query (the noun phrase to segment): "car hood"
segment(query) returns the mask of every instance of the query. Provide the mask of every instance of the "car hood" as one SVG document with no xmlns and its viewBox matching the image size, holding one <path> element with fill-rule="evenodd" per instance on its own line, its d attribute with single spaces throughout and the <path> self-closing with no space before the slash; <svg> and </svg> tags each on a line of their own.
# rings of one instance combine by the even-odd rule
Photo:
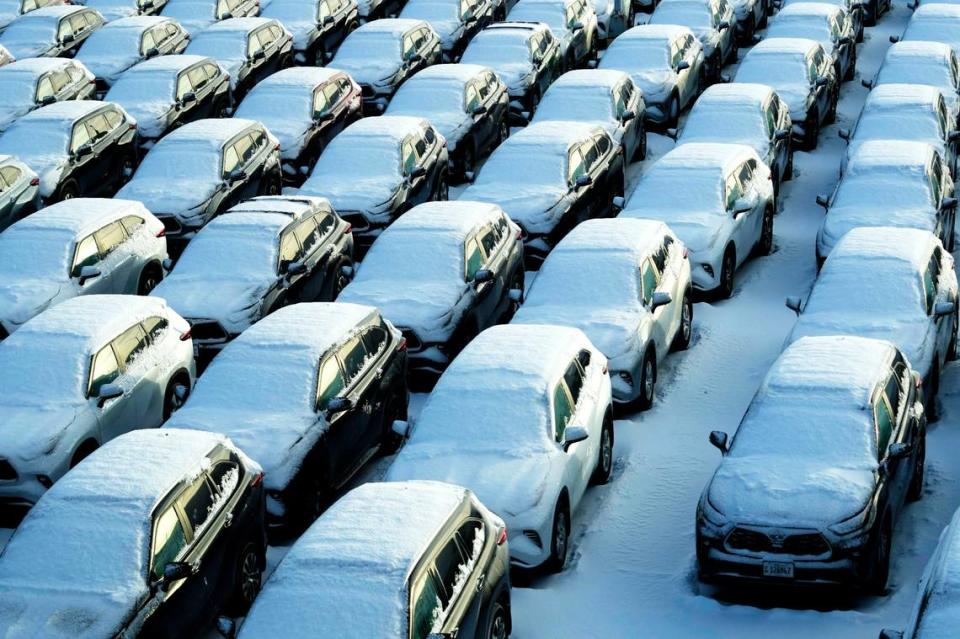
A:
<svg viewBox="0 0 960 639">
<path fill-rule="evenodd" d="M 638 312 L 636 308 L 599 308 L 595 307 L 586 312 L 581 305 L 569 304 L 549 304 L 533 306 L 522 305 L 512 322 L 520 324 L 553 324 L 578 328 L 583 331 L 594 345 L 609 359 L 617 358 L 632 349 L 637 349 Z"/>
<path fill-rule="evenodd" d="M 688 216 L 680 212 L 672 212 L 668 215 L 658 215 L 651 212 L 650 216 L 645 215 L 643 210 L 635 211 L 631 216 L 641 217 L 649 217 L 653 219 L 660 219 L 667 223 L 674 232 L 693 254 L 709 249 L 716 240 L 722 221 L 718 215 L 715 221 L 711 213 L 691 211 Z"/>
<path fill-rule="evenodd" d="M 293 36 L 293 49 L 302 51 L 307 49 L 310 45 L 314 36 L 317 32 L 316 22 L 306 17 L 301 18 L 285 17 L 280 20 L 287 29 Z M 313 63 L 312 60 L 307 62 Z"/>
<path fill-rule="evenodd" d="M 423 339 L 431 342 L 431 336 L 439 332 L 447 337 L 455 324 L 453 314 L 460 304 L 468 286 L 453 281 L 419 282 L 413 287 L 410 282 L 384 279 L 361 280 L 350 283 L 338 299 L 358 304 L 366 304 L 378 307 L 383 315 L 396 325 L 414 330 Z"/>
<path fill-rule="evenodd" d="M 799 124 L 805 120 L 807 112 L 807 101 L 809 94 L 809 90 L 803 87 L 792 85 L 776 86 L 777 95 L 787 103 L 792 121 Z"/>
<path fill-rule="evenodd" d="M 401 64 L 400 60 L 374 59 L 359 59 L 355 58 L 343 59 L 335 58 L 328 66 L 346 72 L 357 82 L 363 84 L 373 84 L 382 82 L 391 77 L 399 70 Z"/>
<path fill-rule="evenodd" d="M 281 148 L 281 158 L 296 158 L 305 142 L 307 132 L 311 129 L 311 120 L 307 116 L 299 119 L 286 115 L 280 115 L 280 117 L 265 118 L 259 119 L 279 141 Z"/>
<path fill-rule="evenodd" d="M 0 626 L 6 639 L 96 639 L 115 636 L 122 630 L 131 614 L 138 607 L 140 598 L 144 594 L 134 589 L 119 588 L 112 592 L 98 592 L 53 588 L 34 588 L 20 584 L 0 585 Z"/>
<path fill-rule="evenodd" d="M 795 458 L 783 459 L 776 456 L 751 456 L 742 458 L 727 457 L 718 468 L 708 489 L 709 503 L 733 523 L 772 526 L 809 527 L 820 529 L 852 517 L 863 510 L 873 495 L 876 479 L 875 468 L 844 468 L 822 463 L 801 461 Z"/>
<path fill-rule="evenodd" d="M 57 446 L 67 430 L 87 407 L 86 403 L 78 398 L 76 402 L 56 402 L 33 405 L 11 404 L 0 404 L 0 457 L 30 461 L 52 452 Z M 37 390 L 42 394 L 42 389 Z"/>
<path fill-rule="evenodd" d="M 355 179 L 349 180 L 339 175 L 335 175 L 318 183 L 304 185 L 303 192 L 310 195 L 317 195 L 328 198 L 336 211 L 371 211 L 383 205 L 391 199 L 398 188 L 401 179 L 398 175 L 392 179 L 384 179 L 381 175 L 371 179 Z"/>
<path fill-rule="evenodd" d="M 125 110 L 133 117 L 137 124 L 140 136 L 151 139 L 160 138 L 167 126 L 167 117 L 173 103 L 160 100 L 152 100 L 124 105 Z"/>
<path fill-rule="evenodd" d="M 11 106 L 0 110 L 0 132 L 4 131 L 7 128 L 18 118 L 32 110 L 36 106 L 33 104 L 24 104 L 24 105 L 16 107 Z"/>
<path fill-rule="evenodd" d="M 204 180 L 181 178 L 173 179 L 165 178 L 141 178 L 132 180 L 117 193 L 116 198 L 129 199 L 142 202 L 153 214 L 180 214 L 198 206 L 210 198 L 214 192 L 217 186 Z"/>
<path fill-rule="evenodd" d="M 232 333 L 238 333 L 251 324 L 254 316 L 259 310 L 259 305 L 273 281 L 250 279 L 211 278 L 205 275 L 197 278 L 177 277 L 175 271 L 173 276 L 162 281 L 154 290 L 152 295 L 165 299 L 169 305 L 185 318 L 217 320 L 226 329 Z M 209 295 L 212 290 L 216 291 L 217 295 Z"/>
<path fill-rule="evenodd" d="M 50 42 L 38 42 L 34 40 L 15 40 L 0 37 L 0 45 L 2 45 L 18 60 L 35 57 L 43 57 L 49 53 L 53 48 L 54 44 Z"/>
<path fill-rule="evenodd" d="M 46 279 L 30 280 L 0 281 L 0 319 L 16 324 L 22 324 L 47 308 L 60 293 L 65 283 L 57 282 Z"/>
<path fill-rule="evenodd" d="M 139 61 L 139 57 L 131 55 L 119 56 L 103 59 L 87 60 L 80 56 L 76 58 L 85 64 L 90 71 L 98 78 L 105 80 L 109 84 L 113 84 L 122 73 Z"/>
<path fill-rule="evenodd" d="M 670 70 L 665 69 L 661 70 L 644 70 L 633 72 L 630 74 L 635 84 L 641 88 L 643 95 L 645 101 L 649 101 L 658 102 L 661 97 L 665 99 L 670 90 L 676 83 L 676 74 Z"/>
<path fill-rule="evenodd" d="M 486 202 L 498 204 L 511 219 L 521 225 L 529 232 L 546 232 L 553 229 L 555 222 L 552 209 L 567 196 L 567 190 L 561 185 L 526 185 L 504 182 L 485 182 L 472 185 L 465 190 L 460 199 Z"/>
<path fill-rule="evenodd" d="M 525 79 L 533 70 L 532 64 L 528 62 L 522 63 L 496 65 L 495 70 L 505 85 L 514 90 L 519 90 L 525 86 Z"/>
<path fill-rule="evenodd" d="M 821 249 L 826 248 L 823 253 L 824 257 L 846 233 L 855 228 L 881 225 L 888 227 L 919 229 L 936 232 L 937 212 L 932 208 L 908 208 L 892 207 L 887 203 L 879 202 L 872 206 L 861 201 L 840 207 L 832 207 L 824 218 L 821 235 Z"/>
</svg>

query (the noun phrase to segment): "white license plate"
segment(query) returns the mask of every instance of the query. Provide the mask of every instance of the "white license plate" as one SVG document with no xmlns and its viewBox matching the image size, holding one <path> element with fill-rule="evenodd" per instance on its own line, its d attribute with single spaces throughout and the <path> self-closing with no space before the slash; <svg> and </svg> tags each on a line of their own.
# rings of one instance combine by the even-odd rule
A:
<svg viewBox="0 0 960 639">
<path fill-rule="evenodd" d="M 794 564 L 791 562 L 781 562 L 763 561 L 763 577 L 784 578 L 790 579 L 794 578 Z"/>
</svg>

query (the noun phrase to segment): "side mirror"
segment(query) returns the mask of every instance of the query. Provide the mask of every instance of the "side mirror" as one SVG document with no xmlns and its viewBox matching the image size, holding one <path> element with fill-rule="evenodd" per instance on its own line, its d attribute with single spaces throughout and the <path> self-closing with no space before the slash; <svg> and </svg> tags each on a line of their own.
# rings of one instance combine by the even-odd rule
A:
<svg viewBox="0 0 960 639">
<path fill-rule="evenodd" d="M 754 33 L 751 37 L 751 42 L 752 40 L 753 44 L 757 44 L 761 42 L 763 38 L 761 34 Z"/>
<path fill-rule="evenodd" d="M 945 302 L 940 302 L 936 303 L 934 309 L 934 313 L 936 317 L 942 317 L 950 315 L 954 313 L 956 309 L 956 303 L 951 301 L 947 301 Z"/>
<path fill-rule="evenodd" d="M 151 47 L 146 51 L 145 56 L 147 59 L 152 58 L 158 56 L 160 52 L 159 52 L 158 48 L 154 47 Z"/>
<path fill-rule="evenodd" d="M 905 458 L 913 452 L 915 446 L 911 443 L 901 442 L 890 444 L 888 451 L 888 458 L 892 460 L 897 460 Z"/>
<path fill-rule="evenodd" d="M 677 142 L 679 135 L 679 131 L 676 127 L 671 127 L 666 129 L 664 133 L 666 137 L 667 137 Z"/>
<path fill-rule="evenodd" d="M 712 431 L 709 436 L 710 443 L 720 451 L 724 455 L 726 455 L 728 451 L 728 437 L 727 433 L 720 431 Z"/>
<path fill-rule="evenodd" d="M 960 141 L 960 130 L 955 130 L 951 132 L 950 133 L 948 137 L 948 141 L 954 143 Z"/>
<path fill-rule="evenodd" d="M 419 54 L 418 53 L 414 53 L 406 60 L 410 64 L 416 64 L 422 61 L 423 57 Z"/>
<path fill-rule="evenodd" d="M 720 81 L 723 83 L 728 83 L 732 82 L 732 76 L 728 73 L 724 72 L 720 74 Z"/>
<path fill-rule="evenodd" d="M 851 133 L 849 129 L 843 128 L 838 129 L 838 137 L 848 142 L 849 142 Z"/>
<path fill-rule="evenodd" d="M 425 176 L 427 172 L 425 167 L 420 166 L 415 168 L 408 174 L 410 179 L 418 179 Z"/>
<path fill-rule="evenodd" d="M 774 139 L 778 141 L 790 140 L 792 134 L 790 129 L 778 129 L 774 134 Z"/>
<path fill-rule="evenodd" d="M 788 309 L 792 310 L 799 316 L 802 310 L 802 299 L 798 296 L 788 296 L 785 301 L 785 305 Z"/>
<path fill-rule="evenodd" d="M 344 397 L 335 397 L 330 399 L 327 406 L 328 413 L 333 414 L 344 412 L 354 408 L 354 402 L 350 398 Z"/>
<path fill-rule="evenodd" d="M 890 35 L 889 37 L 889 41 L 894 44 L 900 41 L 900 36 L 894 35 Z"/>
<path fill-rule="evenodd" d="M 42 98 L 40 102 L 41 106 L 46 106 L 57 102 L 56 96 L 52 95 L 47 95 Z"/>
<path fill-rule="evenodd" d="M 752 210 L 755 204 L 755 200 L 745 196 L 737 199 L 734 204 L 733 213 L 734 217 L 736 217 Z"/>
<path fill-rule="evenodd" d="M 484 283 L 494 280 L 494 274 L 492 270 L 488 269 L 479 269 L 475 274 L 473 279 L 473 283 L 478 285 Z"/>
<path fill-rule="evenodd" d="M 229 19 L 233 17 L 232 12 L 228 11 L 221 13 L 220 19 L 223 20 Z"/>
<path fill-rule="evenodd" d="M 843 36 L 838 39 L 838 44 L 841 45 L 848 45 L 853 43 L 853 38 L 852 38 L 848 36 Z"/>
<path fill-rule="evenodd" d="M 174 262 L 171 258 L 167 258 L 162 261 L 162 268 L 168 273 L 174 268 Z"/>
<path fill-rule="evenodd" d="M 673 300 L 669 292 L 661 291 L 654 291 L 651 302 L 651 312 L 660 307 L 670 304 Z"/>
<path fill-rule="evenodd" d="M 97 266 L 88 265 L 81 268 L 79 276 L 79 282 L 82 286 L 87 281 L 98 277 L 103 273 Z"/>
<path fill-rule="evenodd" d="M 879 635 L 879 639 L 903 639 L 904 635 L 903 631 L 894 630 L 890 629 L 882 629 Z"/>
<path fill-rule="evenodd" d="M 941 199 L 940 210 L 951 210 L 956 208 L 958 201 L 956 197 L 945 197 Z"/>
<path fill-rule="evenodd" d="M 218 633 L 226 639 L 235 639 L 237 632 L 237 626 L 236 621 L 228 617 L 220 616 L 216 622 L 216 629 Z"/>
<path fill-rule="evenodd" d="M 815 84 L 815 86 L 820 87 L 826 86 L 829 82 L 829 78 L 825 76 L 820 76 L 816 79 Z"/>
<path fill-rule="evenodd" d="M 690 68 L 690 63 L 686 60 L 680 60 L 676 65 L 675 69 L 679 72 Z"/>
<path fill-rule="evenodd" d="M 321 25 L 326 26 L 331 25 L 335 23 L 335 17 L 331 15 L 327 15 L 323 20 Z"/>
<path fill-rule="evenodd" d="M 181 97 L 180 102 L 183 105 L 189 104 L 197 101 L 196 93 L 192 92 L 187 92 Z"/>
<path fill-rule="evenodd" d="M 624 123 L 628 122 L 636 118 L 636 113 L 632 110 L 627 110 L 621 114 L 620 119 L 621 122 Z"/>
<path fill-rule="evenodd" d="M 105 384 L 101 386 L 97 393 L 98 405 L 102 408 L 106 401 L 120 397 L 124 394 L 123 388 L 117 384 Z"/>
<path fill-rule="evenodd" d="M 864 79 L 861 80 L 861 85 L 866 88 L 868 89 L 872 89 L 874 84 L 872 80 Z"/>
<path fill-rule="evenodd" d="M 727 21 L 721 21 L 718 26 L 718 31 L 722 31 L 726 30 L 730 28 L 730 23 Z"/>
<path fill-rule="evenodd" d="M 153 0 L 143 0 L 139 5 L 142 10 L 149 10 L 154 8 L 155 4 Z"/>
<path fill-rule="evenodd" d="M 262 49 L 258 49 L 260 50 L 255 51 L 253 55 L 251 56 L 251 60 L 256 61 L 263 61 L 266 57 L 266 52 Z"/>
<path fill-rule="evenodd" d="M 247 176 L 246 172 L 240 169 L 236 169 L 227 174 L 227 182 L 232 185 L 237 182 L 245 180 Z"/>
<path fill-rule="evenodd" d="M 818 194 L 815 200 L 818 205 L 825 209 L 829 209 L 829 199 L 826 195 Z"/>
<path fill-rule="evenodd" d="M 81 158 L 92 154 L 93 150 L 92 146 L 88 143 L 82 145 L 76 149 L 74 153 L 74 157 Z"/>
<path fill-rule="evenodd" d="M 63 36 L 61 40 L 62 44 L 69 44 L 74 42 L 75 40 L 75 35 L 71 33 L 68 33 Z"/>
<path fill-rule="evenodd" d="M 485 115 L 487 112 L 487 108 L 481 105 L 476 107 L 471 111 L 472 115 L 477 116 Z"/>
<path fill-rule="evenodd" d="M 919 0 L 912 0 L 914 1 L 908 3 L 907 6 L 911 11 L 915 10 L 919 5 Z"/>
<path fill-rule="evenodd" d="M 404 439 L 409 437 L 411 429 L 411 423 L 405 420 L 394 420 L 391 425 L 391 428 L 394 433 Z"/>
<path fill-rule="evenodd" d="M 593 182 L 592 178 L 588 175 L 581 175 L 577 177 L 575 184 L 576 188 L 583 188 L 592 184 Z"/>
<path fill-rule="evenodd" d="M 305 264 L 300 261 L 292 261 L 287 264 L 286 270 L 286 274 L 291 276 L 295 275 L 299 275 L 305 273 L 307 269 Z"/>
<path fill-rule="evenodd" d="M 163 573 L 162 582 L 164 590 L 172 583 L 186 578 L 193 574 L 193 570 L 190 564 L 185 562 L 171 562 L 165 565 Z"/>
<path fill-rule="evenodd" d="M 570 30 L 573 32 L 577 32 L 583 29 L 584 27 L 583 23 L 579 21 L 576 22 L 575 22 L 570 26 Z"/>
<path fill-rule="evenodd" d="M 622 196 L 615 196 L 612 201 L 613 206 L 619 211 L 623 210 L 625 206 L 625 198 Z"/>
<path fill-rule="evenodd" d="M 584 441 L 590 436 L 586 429 L 581 426 L 570 426 L 566 428 L 564 436 L 564 447 L 566 448 L 573 444 Z"/>
</svg>

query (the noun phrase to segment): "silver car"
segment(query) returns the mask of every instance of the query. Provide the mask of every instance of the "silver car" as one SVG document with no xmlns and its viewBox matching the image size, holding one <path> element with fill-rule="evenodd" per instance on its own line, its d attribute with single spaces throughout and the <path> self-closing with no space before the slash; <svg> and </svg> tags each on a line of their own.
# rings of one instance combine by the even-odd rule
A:
<svg viewBox="0 0 960 639">
<path fill-rule="evenodd" d="M 29 167 L 15 157 L 7 155 L 0 155 L 0 231 L 40 207 L 39 178 Z"/>
</svg>

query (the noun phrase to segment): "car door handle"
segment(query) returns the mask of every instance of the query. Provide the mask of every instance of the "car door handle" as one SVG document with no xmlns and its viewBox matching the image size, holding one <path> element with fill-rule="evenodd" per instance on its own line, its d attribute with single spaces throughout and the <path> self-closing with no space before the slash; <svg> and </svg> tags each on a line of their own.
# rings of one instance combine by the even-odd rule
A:
<svg viewBox="0 0 960 639">
<path fill-rule="evenodd" d="M 486 575 L 485 573 L 481 573 L 477 579 L 477 583 L 476 590 L 479 592 L 483 590 L 485 585 L 485 581 Z"/>
<path fill-rule="evenodd" d="M 225 516 L 225 517 L 223 525 L 224 528 L 228 528 L 232 525 L 234 517 L 232 512 L 228 512 Z"/>
</svg>

